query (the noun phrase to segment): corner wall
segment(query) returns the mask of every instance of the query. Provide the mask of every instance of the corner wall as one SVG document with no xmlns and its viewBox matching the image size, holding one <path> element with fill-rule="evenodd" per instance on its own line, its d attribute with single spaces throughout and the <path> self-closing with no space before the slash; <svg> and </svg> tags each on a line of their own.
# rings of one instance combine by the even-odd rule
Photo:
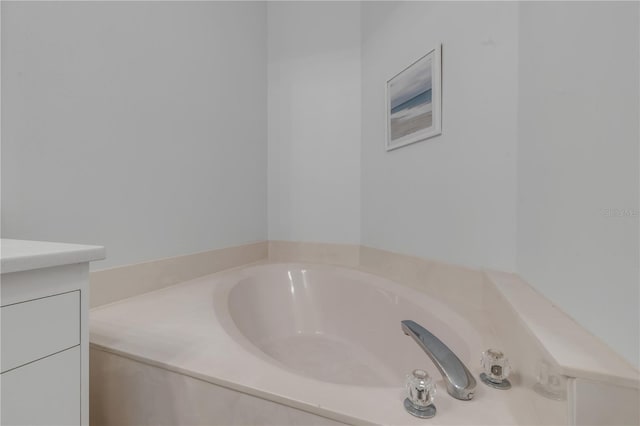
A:
<svg viewBox="0 0 640 426">
<path fill-rule="evenodd" d="M 639 271 L 639 120 L 640 30 L 638 2 L 526 2 L 520 6 L 519 80 L 518 217 L 518 272 L 530 283 L 590 331 L 614 348 L 638 368 L 640 362 Z"/>
<path fill-rule="evenodd" d="M 97 269 L 266 240 L 266 129 L 266 4 L 257 2 L 2 2 L 2 237 L 47 240 L 106 245 L 108 260 L 92 265 Z"/>
<path fill-rule="evenodd" d="M 279 240 L 358 244 L 360 240 L 360 89 L 360 6 L 358 2 L 268 2 L 269 25 L 268 108 L 268 204 L 269 240 Z"/>
<path fill-rule="evenodd" d="M 637 2 L 450 2 L 366 2 L 362 3 L 362 245 L 458 264 L 517 272 L 544 295 L 637 367 L 640 361 L 639 274 L 639 80 L 640 27 Z M 390 152 L 384 150 L 385 127 L 384 84 L 392 76 L 437 44 L 443 43 L 443 135 Z"/>
<path fill-rule="evenodd" d="M 362 8 L 362 245 L 473 267 L 487 267 L 510 271 L 515 271 L 516 230 L 517 69 L 518 4 L 503 2 L 363 2 Z M 389 152 L 385 152 L 385 84 L 387 80 L 439 44 L 443 45 L 442 58 L 443 78 L 442 135 Z"/>
</svg>

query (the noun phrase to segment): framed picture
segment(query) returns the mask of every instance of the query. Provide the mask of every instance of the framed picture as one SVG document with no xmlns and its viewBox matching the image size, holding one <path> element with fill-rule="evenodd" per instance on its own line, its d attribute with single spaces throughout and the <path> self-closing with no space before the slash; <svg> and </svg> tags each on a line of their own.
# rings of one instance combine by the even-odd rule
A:
<svg viewBox="0 0 640 426">
<path fill-rule="evenodd" d="M 438 46 L 387 81 L 386 94 L 387 126 L 386 149 L 388 151 L 436 136 L 441 134 L 441 48 Z"/>
</svg>

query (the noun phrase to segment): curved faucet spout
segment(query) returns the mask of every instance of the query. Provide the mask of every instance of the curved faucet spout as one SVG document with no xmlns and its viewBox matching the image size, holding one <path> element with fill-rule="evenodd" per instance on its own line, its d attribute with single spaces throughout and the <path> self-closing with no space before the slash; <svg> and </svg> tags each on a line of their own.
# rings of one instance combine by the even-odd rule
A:
<svg viewBox="0 0 640 426">
<path fill-rule="evenodd" d="M 447 392 L 456 399 L 465 400 L 469 400 L 473 398 L 476 382 L 474 378 L 467 368 L 453 352 L 441 341 L 426 329 L 415 322 L 410 320 L 405 320 L 401 322 L 402 329 L 405 334 L 412 337 L 430 358 L 436 366 L 441 374 L 446 384 Z"/>
</svg>

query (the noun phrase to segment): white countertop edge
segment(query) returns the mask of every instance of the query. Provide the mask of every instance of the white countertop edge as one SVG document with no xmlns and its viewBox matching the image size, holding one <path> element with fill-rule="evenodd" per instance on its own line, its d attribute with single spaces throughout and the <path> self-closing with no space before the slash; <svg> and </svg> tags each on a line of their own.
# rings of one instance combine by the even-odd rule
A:
<svg viewBox="0 0 640 426">
<path fill-rule="evenodd" d="M 620 386 L 640 389 L 640 372 L 620 355 L 584 328 L 563 311 L 541 295 L 517 275 L 503 272 L 486 270 L 486 275 L 520 318 L 531 333 L 553 360 L 557 363 L 560 373 L 566 376 L 593 380 Z"/>
<path fill-rule="evenodd" d="M 104 247 L 100 246 L 83 245 L 51 242 L 6 239 L 2 239 L 0 246 L 0 272 L 3 274 L 65 265 L 95 261 L 104 259 L 106 255 Z"/>
</svg>

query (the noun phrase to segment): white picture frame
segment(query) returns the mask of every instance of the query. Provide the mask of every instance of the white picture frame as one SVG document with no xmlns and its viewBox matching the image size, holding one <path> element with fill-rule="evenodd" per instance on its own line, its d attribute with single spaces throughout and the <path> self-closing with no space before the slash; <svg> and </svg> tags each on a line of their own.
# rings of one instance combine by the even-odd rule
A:
<svg viewBox="0 0 640 426">
<path fill-rule="evenodd" d="M 389 79 L 386 84 L 386 150 L 390 151 L 411 144 L 431 138 L 442 133 L 441 118 L 442 89 L 441 60 L 441 44 L 436 47 L 407 67 Z"/>
</svg>

